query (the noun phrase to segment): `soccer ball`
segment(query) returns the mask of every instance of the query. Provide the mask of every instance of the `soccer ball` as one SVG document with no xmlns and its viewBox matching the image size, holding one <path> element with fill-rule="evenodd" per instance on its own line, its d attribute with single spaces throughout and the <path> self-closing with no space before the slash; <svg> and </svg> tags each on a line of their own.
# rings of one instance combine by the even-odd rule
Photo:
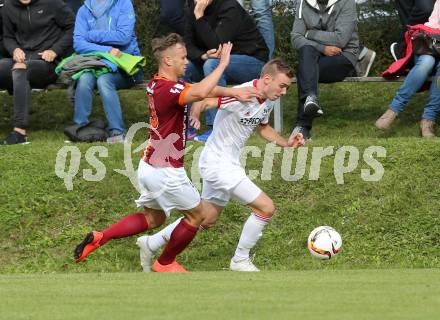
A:
<svg viewBox="0 0 440 320">
<path fill-rule="evenodd" d="M 341 251 L 342 245 L 342 239 L 340 235 L 334 228 L 327 226 L 321 226 L 314 229 L 310 234 L 308 238 L 308 248 L 312 256 L 322 260 L 326 260 L 330 259 L 336 255 Z"/>
</svg>

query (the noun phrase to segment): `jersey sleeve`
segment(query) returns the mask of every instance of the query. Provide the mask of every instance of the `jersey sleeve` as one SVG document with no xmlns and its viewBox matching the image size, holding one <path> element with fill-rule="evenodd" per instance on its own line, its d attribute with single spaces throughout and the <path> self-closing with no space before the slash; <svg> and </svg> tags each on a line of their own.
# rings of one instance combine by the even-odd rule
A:
<svg viewBox="0 0 440 320">
<path fill-rule="evenodd" d="M 235 112 L 239 111 L 242 107 L 242 103 L 240 102 L 236 99 L 232 97 L 219 97 L 218 100 L 218 108 L 221 109 L 226 110 L 231 112 Z"/>
<path fill-rule="evenodd" d="M 170 82 L 166 87 L 163 93 L 164 94 L 163 98 L 167 100 L 170 105 L 174 105 L 183 107 L 186 105 L 185 100 L 185 95 L 188 90 L 189 90 L 190 86 L 188 83 L 182 82 Z"/>
<path fill-rule="evenodd" d="M 261 123 L 261 125 L 266 125 L 268 124 L 270 119 L 270 115 L 273 109 L 273 107 L 272 105 L 268 112 L 265 116 Z"/>
</svg>

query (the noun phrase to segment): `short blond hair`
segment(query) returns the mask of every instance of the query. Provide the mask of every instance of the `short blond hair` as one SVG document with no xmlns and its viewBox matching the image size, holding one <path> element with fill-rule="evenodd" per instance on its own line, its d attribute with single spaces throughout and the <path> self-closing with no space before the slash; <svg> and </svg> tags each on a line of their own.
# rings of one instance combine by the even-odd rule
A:
<svg viewBox="0 0 440 320">
<path fill-rule="evenodd" d="M 268 75 L 274 76 L 279 73 L 283 73 L 284 74 L 290 78 L 294 78 L 294 72 L 293 68 L 288 65 L 283 59 L 279 58 L 276 58 L 269 61 L 264 65 L 262 69 L 261 76 Z"/>
<path fill-rule="evenodd" d="M 163 37 L 157 38 L 152 39 L 152 42 L 151 42 L 153 54 L 157 62 L 160 63 L 161 60 L 163 56 L 163 52 L 169 48 L 174 46 L 177 44 L 185 45 L 183 38 L 178 34 L 176 33 L 172 33 L 168 35 Z"/>
</svg>

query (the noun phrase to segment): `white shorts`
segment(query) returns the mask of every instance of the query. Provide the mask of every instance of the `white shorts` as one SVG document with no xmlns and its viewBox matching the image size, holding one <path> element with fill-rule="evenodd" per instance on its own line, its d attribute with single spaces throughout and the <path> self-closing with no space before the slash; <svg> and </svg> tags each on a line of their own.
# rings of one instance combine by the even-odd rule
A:
<svg viewBox="0 0 440 320">
<path fill-rule="evenodd" d="M 202 199 L 213 203 L 224 208 L 228 202 L 232 198 L 243 204 L 248 204 L 253 202 L 262 192 L 262 190 L 246 176 L 245 170 L 240 166 L 223 162 L 221 163 L 215 162 L 214 157 L 207 156 L 201 157 L 199 163 L 201 175 L 203 180 L 202 189 Z M 210 158 L 214 162 L 209 162 Z"/>
<path fill-rule="evenodd" d="M 195 208 L 200 202 L 200 194 L 187 176 L 184 168 L 160 167 L 154 167 L 141 160 L 138 169 L 138 182 L 142 193 L 136 203 L 138 207 L 145 207 L 164 211 L 168 217 L 172 209 L 176 209 L 186 211 Z"/>
</svg>

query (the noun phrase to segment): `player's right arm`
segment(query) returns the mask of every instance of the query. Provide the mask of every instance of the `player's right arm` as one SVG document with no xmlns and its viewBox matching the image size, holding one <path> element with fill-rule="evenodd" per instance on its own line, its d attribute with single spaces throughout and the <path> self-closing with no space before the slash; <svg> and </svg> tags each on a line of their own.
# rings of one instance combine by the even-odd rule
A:
<svg viewBox="0 0 440 320">
<path fill-rule="evenodd" d="M 222 46 L 219 65 L 217 67 L 211 74 L 198 83 L 192 85 L 187 90 L 184 97 L 185 104 L 203 100 L 204 99 L 210 97 L 218 97 L 225 96 L 233 97 L 240 101 L 245 102 L 251 101 L 255 97 L 261 98 L 260 93 L 253 87 L 246 87 L 232 88 L 217 86 L 217 84 L 230 61 L 230 54 L 232 47 L 232 43 L 227 43 Z"/>
<path fill-rule="evenodd" d="M 204 98 L 209 97 L 210 92 L 215 88 L 222 75 L 224 71 L 228 65 L 230 60 L 230 55 L 232 47 L 232 44 L 229 42 L 222 46 L 222 51 L 220 55 L 220 60 L 218 65 L 216 69 L 210 74 L 201 81 L 189 87 L 186 92 L 184 96 L 184 100 L 185 104 L 203 100 Z"/>
</svg>

